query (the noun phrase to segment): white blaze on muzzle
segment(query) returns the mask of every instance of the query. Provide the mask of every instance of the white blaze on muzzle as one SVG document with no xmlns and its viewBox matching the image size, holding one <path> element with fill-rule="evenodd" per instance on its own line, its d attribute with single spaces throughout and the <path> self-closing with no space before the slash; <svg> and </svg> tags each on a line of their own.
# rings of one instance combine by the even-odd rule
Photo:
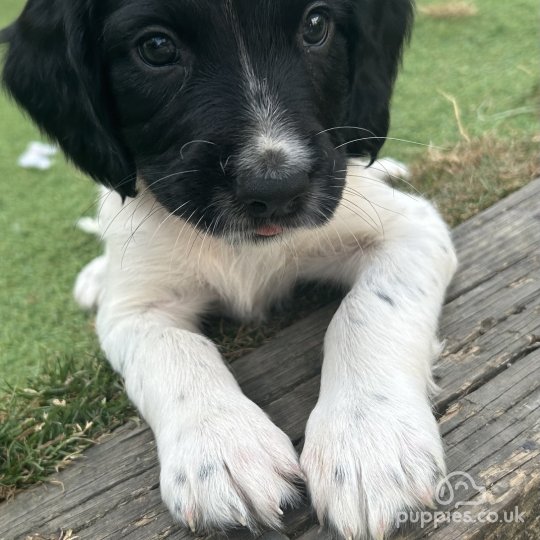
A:
<svg viewBox="0 0 540 540">
<path fill-rule="evenodd" d="M 257 76 L 250 57 L 236 15 L 229 3 L 229 14 L 238 47 L 239 55 L 243 73 L 243 86 L 246 102 L 246 107 L 250 121 L 247 129 L 245 141 L 239 153 L 237 167 L 240 172 L 272 177 L 284 177 L 303 172 L 309 172 L 312 162 L 311 152 L 307 144 L 300 136 L 280 106 L 278 97 L 274 95 L 265 80 Z"/>
</svg>

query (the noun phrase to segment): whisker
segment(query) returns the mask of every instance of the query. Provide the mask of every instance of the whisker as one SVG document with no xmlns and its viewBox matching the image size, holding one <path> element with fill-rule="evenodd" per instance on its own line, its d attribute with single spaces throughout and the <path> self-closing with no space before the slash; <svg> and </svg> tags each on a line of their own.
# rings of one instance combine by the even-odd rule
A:
<svg viewBox="0 0 540 540">
<path fill-rule="evenodd" d="M 350 140 L 335 147 L 334 149 L 337 150 L 350 144 L 357 142 L 372 140 L 382 140 L 402 142 L 424 147 L 433 148 L 441 150 L 445 150 L 445 148 L 436 146 L 433 145 L 405 139 L 392 137 L 373 136 L 367 137 Z"/>
<path fill-rule="evenodd" d="M 346 221 L 344 223 L 348 230 L 351 235 L 355 241 L 358 247 L 363 251 L 363 247 L 360 242 L 358 238 L 349 225 Z M 331 220 L 330 225 L 336 233 L 340 238 L 343 250 L 345 248 L 340 236 L 336 224 L 332 221 Z M 334 250 L 334 256 L 336 253 L 335 248 Z M 323 213 L 319 211 L 320 214 L 323 215 Z"/>
<path fill-rule="evenodd" d="M 101 240 L 103 240 L 105 235 L 121 213 L 131 206 L 133 203 L 137 202 L 137 205 L 134 210 L 132 214 L 132 220 L 135 213 L 140 206 L 143 200 L 142 196 L 150 190 L 150 188 L 162 181 L 173 176 L 181 174 L 186 174 L 200 172 L 197 170 L 190 170 L 188 171 L 181 171 L 168 175 L 159 178 L 146 186 L 145 189 L 138 193 L 137 197 L 133 198 L 127 203 L 122 206 L 122 207 L 109 223 L 101 235 Z M 100 210 L 101 212 L 103 205 Z"/>
<path fill-rule="evenodd" d="M 387 176 L 394 180 L 402 182 L 413 190 L 419 197 L 424 195 L 412 184 L 403 178 L 393 174 L 387 173 Z M 371 176 L 360 175 L 350 172 L 348 172 L 347 176 L 375 182 L 381 183 L 385 185 L 390 185 L 383 180 L 375 178 Z M 380 172 L 385 172 L 384 170 L 378 169 L 374 169 Z M 336 171 L 337 172 L 347 172 L 346 170 Z M 403 193 L 410 197 L 410 194 L 405 192 Z M 391 184 L 390 187 L 395 188 Z"/>
<path fill-rule="evenodd" d="M 344 191 L 349 191 L 350 193 L 360 197 L 368 203 L 377 216 L 380 224 L 383 237 L 385 237 L 385 232 L 383 222 L 378 211 L 376 209 L 373 203 L 363 194 L 357 191 L 356 191 L 346 184 L 343 188 Z M 367 212 L 357 205 L 352 201 L 347 201 L 351 204 L 354 204 L 357 208 L 365 213 L 371 218 Z M 375 223 L 375 220 L 372 221 Z"/>
<path fill-rule="evenodd" d="M 387 212 L 406 218 L 407 217 L 403 214 L 392 209 L 390 209 L 379 204 L 373 202 L 368 199 L 361 193 L 348 186 L 345 186 L 344 190 L 346 190 L 350 192 L 350 193 L 360 197 L 367 201 L 370 205 L 375 206 Z"/>
<path fill-rule="evenodd" d="M 79 215 L 84 215 L 88 214 L 97 204 L 98 208 L 94 211 L 94 215 L 99 216 L 101 212 L 106 201 L 111 194 L 115 193 L 115 189 L 124 185 L 131 182 L 137 178 L 137 172 L 124 178 L 114 189 L 110 186 L 102 186 L 107 188 L 107 193 L 100 193 L 96 199 L 82 210 Z"/>
<path fill-rule="evenodd" d="M 190 237 L 188 241 L 188 247 L 190 243 L 191 243 L 191 245 L 187 254 L 186 258 L 189 259 L 192 250 L 196 242 L 200 235 L 200 232 L 198 228 L 199 224 L 200 224 L 204 217 L 204 211 L 203 211 L 200 218 L 199 219 L 193 227 Z M 191 241 L 192 238 L 194 233 L 197 235 L 195 237 L 192 244 Z"/>
<path fill-rule="evenodd" d="M 154 232 L 150 240 L 151 241 L 153 240 L 161 228 L 171 217 L 176 216 L 177 212 L 187 205 L 190 202 L 188 201 L 179 206 L 172 211 L 168 213 L 168 215 L 163 219 Z"/>
<path fill-rule="evenodd" d="M 226 176 L 226 170 L 232 157 L 234 156 L 230 155 L 226 158 L 226 159 L 224 163 L 223 162 L 220 158 L 220 166 L 224 176 Z"/>
<path fill-rule="evenodd" d="M 314 135 L 314 136 L 318 136 L 325 133 L 341 129 L 353 129 L 357 130 L 364 131 L 374 136 L 375 136 L 375 133 L 369 129 L 356 126 L 338 126 L 330 128 L 321 131 Z"/>
<path fill-rule="evenodd" d="M 337 235 L 341 245 L 342 250 L 345 250 L 345 245 L 341 236 L 333 221 L 328 222 L 329 226 L 330 225 L 336 234 Z M 328 243 L 333 246 L 333 243 L 325 227 L 322 230 L 325 234 L 327 238 Z M 321 216 L 326 217 L 323 212 L 319 209 L 317 211 Z M 324 199 L 330 199 L 330 196 L 326 195 L 322 195 Z M 334 256 L 336 253 L 335 248 L 334 250 Z"/>
<path fill-rule="evenodd" d="M 146 221 L 152 217 L 157 213 L 162 210 L 162 207 L 155 201 L 147 215 L 139 224 L 136 228 L 130 235 L 127 240 L 124 244 L 120 267 L 123 268 L 123 264 L 125 256 L 127 252 L 129 245 L 134 238 L 138 231 Z M 158 204 L 157 208 L 154 207 Z"/>
<path fill-rule="evenodd" d="M 376 222 L 364 209 L 360 208 L 357 204 L 349 200 L 343 196 L 341 199 L 327 195 L 324 197 L 328 200 L 332 200 L 342 204 L 345 208 L 354 214 L 363 221 L 377 233 L 379 233 L 378 226 Z M 368 217 L 371 222 L 357 212 L 354 208 L 364 213 Z M 347 204 L 350 205 L 352 206 L 347 206 Z"/>
<path fill-rule="evenodd" d="M 200 143 L 216 146 L 219 146 L 215 143 L 210 141 L 204 140 L 193 140 L 186 143 L 181 147 L 180 152 L 181 159 L 184 160 L 183 151 L 189 146 L 193 144 Z"/>
<path fill-rule="evenodd" d="M 169 265 L 169 273 L 173 272 L 172 271 L 172 266 L 174 254 L 176 250 L 178 243 L 179 240 L 185 228 L 190 222 L 191 219 L 196 212 L 196 208 L 188 217 L 187 219 L 184 219 L 182 215 L 179 217 L 185 221 L 183 225 L 180 229 L 178 234 L 174 245 L 172 250 L 171 251 L 171 255 Z"/>
<path fill-rule="evenodd" d="M 212 225 L 213 219 L 212 219 L 208 227 L 206 228 L 200 248 L 199 253 L 197 265 L 197 272 L 200 273 L 200 267 L 201 257 L 202 255 L 205 242 L 210 233 L 210 230 Z"/>
</svg>

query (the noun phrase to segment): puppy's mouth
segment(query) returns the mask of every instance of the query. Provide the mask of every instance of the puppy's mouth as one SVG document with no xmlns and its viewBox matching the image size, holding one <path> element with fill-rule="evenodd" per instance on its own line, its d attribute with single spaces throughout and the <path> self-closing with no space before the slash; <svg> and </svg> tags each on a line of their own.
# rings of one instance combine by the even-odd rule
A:
<svg viewBox="0 0 540 540">
<path fill-rule="evenodd" d="M 260 227 L 255 230 L 255 235 L 259 237 L 263 237 L 270 238 L 274 237 L 279 236 L 284 233 L 285 229 L 279 225 L 273 225 L 265 225 Z"/>
<path fill-rule="evenodd" d="M 206 191 L 202 191 L 198 177 L 183 175 L 173 181 L 169 178 L 167 183 L 162 183 L 150 177 L 145 182 L 158 201 L 169 213 L 187 222 L 203 234 L 223 239 L 233 244 L 250 243 L 260 244 L 288 238 L 297 231 L 320 228 L 330 221 L 341 198 L 344 179 L 335 174 L 319 172 L 320 174 L 309 176 L 307 185 L 291 193 L 289 184 L 283 182 L 284 194 L 277 189 L 270 193 L 261 189 L 260 193 L 249 194 L 239 198 L 237 190 L 232 189 L 234 179 L 228 178 L 226 184 L 219 175 L 216 180 L 216 186 Z M 224 184 L 218 184 L 217 180 L 221 180 Z M 266 184 L 261 188 L 269 188 Z M 342 166 L 337 162 L 336 167 Z"/>
<path fill-rule="evenodd" d="M 226 240 L 235 244 L 245 242 L 259 244 L 264 244 L 294 235 L 295 231 L 320 227 L 323 223 L 323 220 L 310 219 L 310 217 L 302 214 L 297 216 L 292 216 L 288 219 L 272 218 L 263 220 L 243 219 L 230 221 L 230 226 L 226 226 L 223 231 L 218 232 L 215 236 L 220 236 Z"/>
</svg>

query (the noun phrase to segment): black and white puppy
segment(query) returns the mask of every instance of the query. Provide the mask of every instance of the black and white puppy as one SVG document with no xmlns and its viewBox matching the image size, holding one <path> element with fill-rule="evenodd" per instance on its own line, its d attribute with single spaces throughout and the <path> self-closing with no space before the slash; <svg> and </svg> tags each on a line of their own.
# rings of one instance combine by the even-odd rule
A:
<svg viewBox="0 0 540 540">
<path fill-rule="evenodd" d="M 396 191 L 384 181 L 403 170 L 391 160 L 374 161 L 388 131 L 390 98 L 402 48 L 412 20 L 412 0 L 30 0 L 19 19 L 2 36 L 9 44 L 4 72 L 5 86 L 45 132 L 54 137 L 75 164 L 105 186 L 98 226 L 106 244 L 105 254 L 86 267 L 77 280 L 76 297 L 83 306 L 98 306 L 97 326 L 100 342 L 114 369 L 124 377 L 128 394 L 152 428 L 160 451 L 162 497 L 176 519 L 196 531 L 235 525 L 279 527 L 282 507 L 296 501 L 295 480 L 305 476 L 318 517 L 347 538 L 382 537 L 391 529 L 397 511 L 429 503 L 444 466 L 441 439 L 430 407 L 431 363 L 438 353 L 437 325 L 444 294 L 457 264 L 448 230 L 434 207 L 421 198 Z M 327 329 L 320 398 L 309 420 L 300 460 L 287 436 L 243 394 L 212 342 L 199 332 L 199 316 L 219 307 L 242 319 L 258 319 L 299 280 L 334 281 L 350 290 Z"/>
</svg>

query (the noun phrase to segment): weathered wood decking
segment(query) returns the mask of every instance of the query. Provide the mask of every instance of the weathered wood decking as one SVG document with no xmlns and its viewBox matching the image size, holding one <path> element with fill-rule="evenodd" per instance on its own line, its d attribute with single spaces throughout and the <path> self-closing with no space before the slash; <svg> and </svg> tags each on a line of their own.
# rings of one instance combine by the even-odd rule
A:
<svg viewBox="0 0 540 540">
<path fill-rule="evenodd" d="M 453 503 L 440 509 L 449 510 L 457 501 L 472 503 L 462 508 L 478 519 L 482 512 L 499 512 L 498 520 L 492 523 L 445 522 L 401 534 L 404 538 L 463 539 L 496 539 L 540 538 L 540 179 L 454 230 L 454 236 L 462 266 L 449 292 L 440 331 L 447 340 L 446 350 L 435 371 L 442 390 L 435 402 L 445 443 L 449 471 L 467 471 L 477 485 L 457 490 Z M 175 526 L 160 501 L 156 452 L 148 427 L 123 427 L 101 444 L 89 450 L 84 458 L 56 477 L 63 487 L 53 483 L 19 495 L 14 501 L 0 505 L 0 540 L 65 538 L 150 540 L 163 538 L 186 539 L 190 536 Z M 263 407 L 295 443 L 301 443 L 304 425 L 318 393 L 322 341 L 326 327 L 336 305 L 331 305 L 290 327 L 261 349 L 232 363 L 232 368 L 247 395 Z M 307 508 L 288 514 L 286 535 L 304 540 L 323 540 Z M 511 510 L 518 506 L 524 522 L 503 523 L 503 510 Z M 249 537 L 245 531 L 229 535 L 234 538 Z"/>
</svg>

